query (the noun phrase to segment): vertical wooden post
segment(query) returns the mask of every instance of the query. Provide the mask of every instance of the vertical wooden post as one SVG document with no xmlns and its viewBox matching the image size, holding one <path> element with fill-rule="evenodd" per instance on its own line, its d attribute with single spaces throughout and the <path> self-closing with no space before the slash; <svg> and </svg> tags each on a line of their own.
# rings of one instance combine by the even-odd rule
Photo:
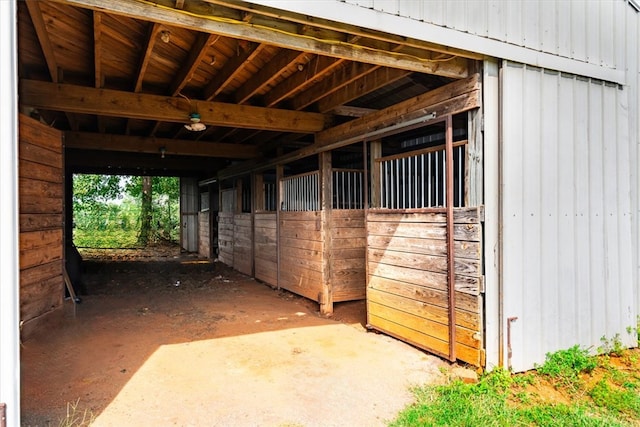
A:
<svg viewBox="0 0 640 427">
<path fill-rule="evenodd" d="M 265 210 L 264 185 L 264 177 L 262 173 L 255 173 L 253 181 L 253 198 L 254 202 L 253 211 L 256 212 L 261 212 Z"/>
<path fill-rule="evenodd" d="M 281 226 L 280 222 L 282 203 L 282 181 L 284 173 L 284 168 L 282 164 L 276 165 L 276 249 L 277 255 L 276 266 L 277 270 L 276 287 L 279 291 L 281 280 L 281 244 L 280 232 Z M 281 149 L 279 149 L 277 154 L 281 154 Z"/>
<path fill-rule="evenodd" d="M 329 315 L 333 313 L 332 279 L 331 276 L 332 252 L 331 242 L 332 226 L 332 177 L 332 159 L 330 150 L 319 154 L 320 173 L 321 215 L 321 223 L 323 239 L 322 252 L 322 274 L 323 282 L 321 287 L 322 291 L 319 299 L 320 307 L 320 314 Z"/>
<path fill-rule="evenodd" d="M 447 230 L 447 252 L 448 288 L 449 318 L 449 358 L 452 362 L 456 360 L 456 352 L 455 348 L 456 342 L 456 323 L 455 300 L 455 273 L 454 250 L 454 207 L 453 209 L 454 199 L 453 142 L 452 115 L 446 116 L 446 143 L 445 147 L 446 165 L 446 202 L 447 222 L 446 226 Z"/>
<path fill-rule="evenodd" d="M 379 208 L 381 203 L 380 198 L 380 177 L 381 177 L 379 165 L 375 160 L 376 159 L 382 157 L 382 142 L 380 140 L 370 142 L 370 158 L 371 170 L 370 174 L 371 178 L 370 189 L 371 187 L 370 198 L 371 196 L 370 206 L 374 208 Z"/>
</svg>

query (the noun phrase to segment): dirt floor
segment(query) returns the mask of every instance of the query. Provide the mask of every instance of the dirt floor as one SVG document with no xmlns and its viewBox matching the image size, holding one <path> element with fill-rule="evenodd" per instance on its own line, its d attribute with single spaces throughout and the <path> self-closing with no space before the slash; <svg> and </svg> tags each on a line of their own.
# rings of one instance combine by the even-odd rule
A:
<svg viewBox="0 0 640 427">
<path fill-rule="evenodd" d="M 364 301 L 337 304 L 332 319 L 319 316 L 317 304 L 287 292 L 275 290 L 217 263 L 211 263 L 166 247 L 149 251 L 82 251 L 86 267 L 84 278 L 88 293 L 75 308 L 69 299 L 65 306 L 65 322 L 62 328 L 42 330 L 22 344 L 22 426 L 57 426 L 73 405 L 75 418 L 89 415 L 95 426 L 382 426 L 411 401 L 410 385 L 443 382 L 454 366 L 387 336 L 365 331 L 366 314 Z"/>
</svg>

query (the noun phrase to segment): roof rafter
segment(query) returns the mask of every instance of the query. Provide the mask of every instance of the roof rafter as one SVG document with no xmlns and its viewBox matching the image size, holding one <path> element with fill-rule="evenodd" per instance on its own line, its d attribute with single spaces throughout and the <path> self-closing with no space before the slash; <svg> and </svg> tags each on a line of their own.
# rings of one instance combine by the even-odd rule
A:
<svg viewBox="0 0 640 427">
<path fill-rule="evenodd" d="M 219 70 L 211 81 L 204 90 L 203 99 L 207 100 L 211 100 L 218 96 L 235 76 L 241 71 L 244 64 L 251 61 L 260 51 L 264 47 L 262 44 L 250 43 L 242 49 L 238 45 L 238 49 L 241 50 L 237 55 L 227 61 L 220 71 Z"/>
<path fill-rule="evenodd" d="M 147 3 L 141 3 L 124 0 L 111 0 L 107 2 L 100 0 L 52 0 L 60 3 L 93 9 L 106 10 L 112 13 L 135 18 L 142 18 L 151 21 L 193 30 L 215 33 L 225 36 L 261 43 L 344 59 L 432 74 L 455 78 L 463 78 L 469 75 L 466 58 L 454 57 L 447 61 L 431 60 L 427 50 L 423 57 L 386 51 L 332 40 L 319 39 L 281 30 L 277 28 L 270 28 L 263 25 L 255 26 L 250 23 L 228 19 L 218 19 L 214 16 L 199 16 L 195 14 L 186 14 L 173 8 L 161 7 L 149 8 Z"/>
</svg>

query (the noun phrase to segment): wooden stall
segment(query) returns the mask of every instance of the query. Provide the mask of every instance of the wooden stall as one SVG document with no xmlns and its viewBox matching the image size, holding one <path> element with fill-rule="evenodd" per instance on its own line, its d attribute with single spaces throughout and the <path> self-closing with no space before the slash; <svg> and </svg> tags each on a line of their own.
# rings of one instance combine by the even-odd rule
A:
<svg viewBox="0 0 640 427">
<path fill-rule="evenodd" d="M 378 156 L 373 163 L 374 201 L 376 207 L 367 211 L 367 301 L 368 325 L 419 347 L 454 360 L 461 360 L 476 366 L 484 365 L 483 312 L 482 224 L 484 220 L 483 208 L 479 206 L 465 206 L 471 203 L 468 192 L 469 162 L 467 158 L 467 140 L 453 141 L 452 118 L 448 117 L 441 128 L 433 130 L 436 134 L 442 130 L 447 140 L 446 144 L 382 157 L 379 150 L 372 150 Z"/>
<path fill-rule="evenodd" d="M 63 305 L 64 288 L 63 273 L 63 202 L 64 201 L 62 139 L 60 132 L 33 119 L 20 115 L 19 175 L 20 217 L 20 313 L 23 339 L 31 334 L 40 322 L 50 322 Z"/>
<path fill-rule="evenodd" d="M 449 354 L 449 302 L 447 272 L 446 212 L 409 212 L 369 210 L 367 215 L 368 235 L 368 280 L 367 297 L 368 323 L 376 328 L 432 352 L 445 356 Z M 480 367 L 483 345 L 482 340 L 481 251 L 481 230 L 482 208 L 454 208 L 455 294 L 455 350 L 456 358 Z"/>
<path fill-rule="evenodd" d="M 331 168 L 331 153 L 323 153 L 320 170 L 284 178 L 280 182 L 281 198 L 278 227 L 279 246 L 279 286 L 300 295 L 318 301 L 321 313 L 332 313 L 334 302 L 364 299 L 366 294 L 365 258 L 366 238 L 364 218 L 364 189 L 363 172 L 359 170 L 343 170 Z"/>
<path fill-rule="evenodd" d="M 235 189 L 225 189 L 220 191 L 220 209 L 217 215 L 218 229 L 218 259 L 226 265 L 233 266 L 234 258 L 234 222 L 236 194 Z"/>
</svg>

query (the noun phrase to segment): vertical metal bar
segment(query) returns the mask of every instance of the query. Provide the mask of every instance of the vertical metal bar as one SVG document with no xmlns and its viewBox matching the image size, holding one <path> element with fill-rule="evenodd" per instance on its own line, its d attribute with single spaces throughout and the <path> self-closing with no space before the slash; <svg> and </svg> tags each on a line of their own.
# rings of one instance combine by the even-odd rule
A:
<svg viewBox="0 0 640 427">
<path fill-rule="evenodd" d="M 432 201 L 432 182 L 433 184 L 432 175 L 432 154 L 430 151 L 428 154 L 428 184 L 429 182 L 428 191 L 428 199 L 429 201 L 428 206 L 431 207 L 433 206 Z"/>
<path fill-rule="evenodd" d="M 420 207 L 424 208 L 425 206 L 425 185 L 426 181 L 424 163 L 425 154 L 420 155 L 421 163 L 421 202 Z"/>
<path fill-rule="evenodd" d="M 446 194 L 447 230 L 447 248 L 448 270 L 448 286 L 449 308 L 449 358 L 452 362 L 456 360 L 456 321 L 455 298 L 455 265 L 454 242 L 454 211 L 453 204 L 454 200 L 453 195 L 454 189 L 453 182 L 454 178 L 453 173 L 453 142 L 452 115 L 446 117 L 446 143 L 445 147 L 446 159 L 446 163 L 445 167 L 446 171 L 447 190 Z"/>
<path fill-rule="evenodd" d="M 404 159 L 400 159 L 400 163 L 402 171 L 399 177 L 398 181 L 402 186 L 402 208 L 405 209 L 406 207 L 406 197 L 407 187 L 409 187 L 405 184 L 406 182 L 406 168 L 405 166 L 407 162 L 406 163 L 407 158 L 402 158 Z"/>
<path fill-rule="evenodd" d="M 438 206 L 439 202 L 439 185 L 440 187 L 439 178 L 439 152 L 435 152 L 435 201 L 434 205 Z"/>
</svg>

